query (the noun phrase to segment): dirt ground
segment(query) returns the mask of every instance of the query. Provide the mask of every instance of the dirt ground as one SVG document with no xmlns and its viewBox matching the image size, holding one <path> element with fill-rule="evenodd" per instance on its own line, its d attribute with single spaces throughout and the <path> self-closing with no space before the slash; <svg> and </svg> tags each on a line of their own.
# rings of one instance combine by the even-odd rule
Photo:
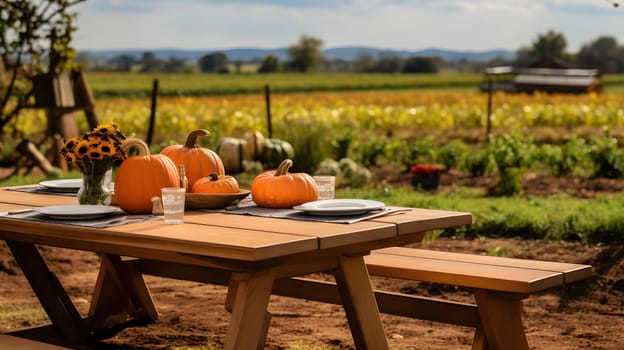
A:
<svg viewBox="0 0 624 350">
<path fill-rule="evenodd" d="M 591 264 L 595 270 L 594 278 L 564 287 L 533 295 L 524 301 L 524 325 L 531 349 L 624 349 L 624 245 L 605 245 L 599 246 L 565 242 L 552 242 L 486 238 L 471 240 L 460 237 L 443 237 L 430 243 L 429 248 L 478 254 L 484 254 L 498 247 L 508 250 L 508 257 L 514 257 Z M 171 349 L 212 345 L 220 349 L 225 339 L 229 318 L 224 308 L 226 289 L 222 287 L 146 276 L 146 280 L 160 315 L 156 322 L 145 327 L 127 328 L 115 336 L 87 349 Z M 270 300 L 269 309 L 273 316 L 266 344 L 266 349 L 288 349 L 298 344 L 329 345 L 345 349 L 354 348 L 343 310 L 338 306 L 274 296 Z M 0 332 L 48 323 L 35 297 L 3 241 L 0 245 Z M 473 334 L 472 329 L 393 316 L 382 315 L 384 325 L 392 349 L 469 349 Z M 41 247 L 41 252 L 70 294 L 81 313 L 86 314 L 99 263 L 97 256 L 91 253 L 71 251 L 55 248 Z M 556 180 L 536 177 L 525 179 L 527 192 L 547 194 L 558 186 L 581 197 L 592 197 L 599 193 L 620 191 L 623 181 L 597 181 L 590 183 L 574 179 Z M 387 290 L 414 293 L 426 296 L 471 302 L 471 296 L 466 291 L 447 286 L 374 278 L 373 285 Z M 474 186 L 487 186 L 489 179 L 471 180 L 452 173 L 443 178 L 441 191 L 449 190 L 448 186 L 459 181 L 481 181 Z M 389 174 L 385 180 L 389 182 L 405 181 L 398 174 L 394 180 Z"/>
</svg>

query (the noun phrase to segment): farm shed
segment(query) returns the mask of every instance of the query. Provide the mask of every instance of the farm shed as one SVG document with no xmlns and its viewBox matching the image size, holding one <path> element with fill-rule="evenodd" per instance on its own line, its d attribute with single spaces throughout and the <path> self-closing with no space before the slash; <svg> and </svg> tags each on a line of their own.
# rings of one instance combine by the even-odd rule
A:
<svg viewBox="0 0 624 350">
<path fill-rule="evenodd" d="M 598 69 L 556 68 L 538 68 L 534 67 L 526 68 L 517 68 L 509 66 L 502 66 L 498 67 L 489 67 L 485 69 L 485 80 L 481 85 L 481 91 L 503 91 L 511 93 L 532 93 L 539 91 L 550 93 L 566 93 L 577 94 L 591 92 L 600 92 L 601 88 L 600 75 Z"/>
</svg>

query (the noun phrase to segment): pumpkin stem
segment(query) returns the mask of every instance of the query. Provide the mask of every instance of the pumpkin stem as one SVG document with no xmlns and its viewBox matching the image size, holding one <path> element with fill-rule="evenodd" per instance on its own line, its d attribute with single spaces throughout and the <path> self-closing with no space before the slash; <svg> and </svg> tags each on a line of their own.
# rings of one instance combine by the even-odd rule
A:
<svg viewBox="0 0 624 350">
<path fill-rule="evenodd" d="M 207 176 L 210 178 L 210 181 L 218 181 L 219 179 L 219 177 L 217 173 L 211 173 Z"/>
<path fill-rule="evenodd" d="M 134 147 L 136 147 L 138 150 L 140 156 L 146 156 L 151 154 L 149 148 L 149 146 L 142 140 L 138 138 L 129 137 L 122 143 L 121 148 L 123 152 L 127 155 L 130 149 Z"/>
<path fill-rule="evenodd" d="M 276 172 L 275 172 L 274 176 L 279 176 L 288 174 L 288 172 L 290 168 L 293 164 L 293 161 L 289 159 L 286 159 L 282 161 L 278 167 Z"/>
<path fill-rule="evenodd" d="M 199 129 L 192 131 L 187 137 L 186 141 L 184 145 L 185 148 L 197 148 L 201 147 L 196 143 L 197 138 L 200 136 L 211 136 L 210 132 L 204 129 Z"/>
</svg>

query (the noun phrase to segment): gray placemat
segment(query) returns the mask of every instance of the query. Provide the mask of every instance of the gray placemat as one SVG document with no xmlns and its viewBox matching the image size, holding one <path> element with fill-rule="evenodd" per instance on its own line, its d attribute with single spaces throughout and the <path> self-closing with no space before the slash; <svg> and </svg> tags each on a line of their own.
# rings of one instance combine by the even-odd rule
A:
<svg viewBox="0 0 624 350">
<path fill-rule="evenodd" d="M 132 223 L 162 220 L 162 217 L 151 215 L 134 215 L 126 213 L 122 211 L 104 217 L 91 219 L 82 219 L 78 220 L 74 219 L 54 219 L 34 211 L 26 211 L 12 214 L 5 212 L 0 213 L 0 216 L 17 219 L 33 221 L 37 221 L 53 223 L 74 225 L 79 226 L 98 228 L 104 228 L 123 225 Z"/>
<path fill-rule="evenodd" d="M 401 213 L 409 210 L 409 208 L 390 208 L 386 207 L 360 214 L 352 215 L 314 215 L 303 212 L 299 210 L 291 209 L 277 209 L 260 207 L 254 204 L 246 204 L 244 205 L 229 207 L 225 209 L 211 210 L 206 209 L 201 211 L 226 213 L 230 214 L 247 215 L 264 217 L 279 218 L 306 221 L 311 221 L 333 223 L 349 224 L 382 216 Z"/>
<path fill-rule="evenodd" d="M 9 188 L 9 190 L 31 193 L 41 194 L 54 195 L 60 195 L 65 196 L 76 197 L 77 195 L 77 191 L 73 192 L 69 191 L 70 192 L 58 191 L 54 191 L 42 186 L 38 185 L 33 186 L 13 188 Z"/>
</svg>

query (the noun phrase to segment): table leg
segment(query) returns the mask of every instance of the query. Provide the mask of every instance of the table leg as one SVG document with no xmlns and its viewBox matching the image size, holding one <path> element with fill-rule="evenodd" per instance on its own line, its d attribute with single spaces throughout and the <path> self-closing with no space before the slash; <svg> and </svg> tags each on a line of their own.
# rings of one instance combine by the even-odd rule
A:
<svg viewBox="0 0 624 350">
<path fill-rule="evenodd" d="M 102 261 L 89 313 L 92 328 L 108 328 L 124 323 L 130 315 L 135 319 L 150 322 L 154 320 L 159 316 L 150 294 L 139 270 L 131 261 L 123 261 L 118 255 L 100 254 Z"/>
<path fill-rule="evenodd" d="M 85 343 L 89 341 L 91 337 L 91 333 L 87 328 L 84 321 L 72 302 L 56 275 L 50 271 L 34 244 L 6 241 L 9 248 L 43 307 L 54 325 L 65 338 L 74 342 Z"/>
<path fill-rule="evenodd" d="M 344 256 L 339 258 L 339 267 L 334 273 L 354 340 L 357 349 L 368 349 L 372 350 L 383 349 L 388 349 L 388 344 L 383 327 L 367 269 L 364 260 L 362 256 L 352 257 L 346 257 Z"/>
<path fill-rule="evenodd" d="M 490 349 L 519 350 L 528 350 L 529 348 L 521 318 L 523 296 L 517 296 L 510 294 L 503 294 L 477 289 L 474 293 L 487 343 Z"/>
<path fill-rule="evenodd" d="M 235 286 L 233 301 L 228 303 L 232 308 L 232 313 L 225 345 L 225 350 L 233 350 L 254 349 L 258 347 L 258 342 L 264 339 L 264 322 L 267 308 L 275 276 L 273 270 L 260 270 L 246 273 L 233 273 L 231 286 Z"/>
</svg>

